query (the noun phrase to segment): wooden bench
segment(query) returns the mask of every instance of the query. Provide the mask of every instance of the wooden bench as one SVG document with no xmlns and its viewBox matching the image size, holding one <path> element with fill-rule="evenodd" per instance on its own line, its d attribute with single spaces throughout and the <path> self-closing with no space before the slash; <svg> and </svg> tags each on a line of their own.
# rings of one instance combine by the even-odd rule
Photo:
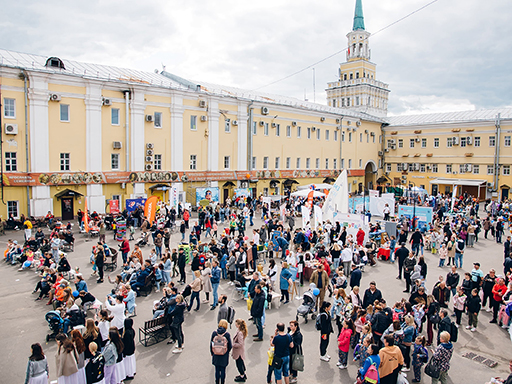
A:
<svg viewBox="0 0 512 384">
<path fill-rule="evenodd" d="M 169 329 L 165 315 L 154 319 L 145 321 L 144 326 L 139 328 L 139 343 L 146 347 L 160 342 L 166 339 L 169 335 Z"/>
<path fill-rule="evenodd" d="M 145 278 L 145 283 L 143 287 L 139 290 L 140 295 L 144 296 L 148 296 L 151 292 L 154 284 L 155 279 L 155 275 L 153 271 Z"/>
</svg>

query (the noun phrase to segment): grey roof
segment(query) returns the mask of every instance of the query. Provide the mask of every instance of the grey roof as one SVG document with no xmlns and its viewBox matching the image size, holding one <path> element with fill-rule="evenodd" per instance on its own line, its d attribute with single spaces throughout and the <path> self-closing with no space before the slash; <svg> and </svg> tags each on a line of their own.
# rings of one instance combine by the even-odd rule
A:
<svg viewBox="0 0 512 384">
<path fill-rule="evenodd" d="M 40 55 L 29 54 L 0 49 L 0 66 L 24 69 L 26 70 L 75 76 L 91 79 L 98 79 L 116 82 L 177 89 L 182 89 L 186 88 L 181 83 L 155 72 L 148 72 L 130 69 L 111 66 L 87 63 L 59 58 L 64 63 L 65 69 L 45 66 L 48 57 Z"/>
<path fill-rule="evenodd" d="M 494 121 L 499 113 L 501 114 L 501 119 L 512 119 L 512 108 L 497 108 L 495 109 L 487 109 L 453 112 L 425 114 L 410 115 L 388 116 L 386 119 L 391 127 L 398 126 L 430 125 L 431 124 L 471 122 L 482 121 Z"/>
</svg>

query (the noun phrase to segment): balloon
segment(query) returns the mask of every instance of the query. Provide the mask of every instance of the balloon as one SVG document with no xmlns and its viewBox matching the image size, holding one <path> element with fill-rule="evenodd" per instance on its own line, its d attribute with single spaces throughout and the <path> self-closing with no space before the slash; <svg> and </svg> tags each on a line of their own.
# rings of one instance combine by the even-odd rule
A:
<svg viewBox="0 0 512 384">
<path fill-rule="evenodd" d="M 79 292 L 75 290 L 75 291 L 72 292 L 73 296 L 74 298 L 75 296 L 75 298 L 79 296 Z"/>
<path fill-rule="evenodd" d="M 320 290 L 318 288 L 314 288 L 316 289 L 313 289 L 313 294 L 314 296 L 318 296 L 320 294 Z"/>
<path fill-rule="evenodd" d="M 316 286 L 314 283 L 310 283 L 309 287 L 311 291 L 312 290 L 316 288 Z"/>
<path fill-rule="evenodd" d="M 244 239 L 245 241 L 249 239 L 248 236 L 245 236 Z"/>
</svg>

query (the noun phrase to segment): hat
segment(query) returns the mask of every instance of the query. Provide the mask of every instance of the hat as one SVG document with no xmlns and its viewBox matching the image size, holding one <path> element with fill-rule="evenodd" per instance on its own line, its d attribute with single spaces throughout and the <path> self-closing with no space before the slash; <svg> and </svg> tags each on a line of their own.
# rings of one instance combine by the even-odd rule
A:
<svg viewBox="0 0 512 384">
<path fill-rule="evenodd" d="M 472 264 L 479 267 L 480 267 L 480 263 L 476 262 L 474 263 Z"/>
<path fill-rule="evenodd" d="M 14 244 L 18 244 L 17 240 L 14 240 L 13 242 Z"/>
</svg>

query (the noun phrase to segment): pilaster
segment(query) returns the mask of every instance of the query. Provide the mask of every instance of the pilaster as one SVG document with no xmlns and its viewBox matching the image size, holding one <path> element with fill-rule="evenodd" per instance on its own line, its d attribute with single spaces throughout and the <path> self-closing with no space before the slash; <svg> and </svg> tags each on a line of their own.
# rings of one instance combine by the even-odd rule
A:
<svg viewBox="0 0 512 384">
<path fill-rule="evenodd" d="M 184 113 L 183 96 L 175 94 L 172 97 L 170 109 L 171 119 L 171 167 L 172 171 L 184 171 L 183 166 L 183 148 L 185 143 L 183 141 L 183 123 L 184 125 L 183 116 Z"/>
<path fill-rule="evenodd" d="M 145 109 L 146 105 L 144 99 L 144 93 L 143 89 L 136 89 L 131 94 L 130 110 L 131 108 L 131 133 L 130 131 L 131 155 L 130 157 L 131 161 L 131 171 L 143 171 L 145 162 Z"/>
<path fill-rule="evenodd" d="M 238 140 L 237 169 L 243 171 L 248 169 L 247 159 L 248 141 L 248 133 L 249 135 L 248 123 L 247 104 L 242 102 L 238 103 L 238 114 L 237 118 L 238 122 L 237 132 L 238 136 Z"/>
<path fill-rule="evenodd" d="M 215 171 L 219 170 L 219 117 L 220 115 L 217 101 L 210 98 L 208 102 L 208 128 L 209 132 L 208 139 L 208 152 L 207 171 Z"/>
</svg>

